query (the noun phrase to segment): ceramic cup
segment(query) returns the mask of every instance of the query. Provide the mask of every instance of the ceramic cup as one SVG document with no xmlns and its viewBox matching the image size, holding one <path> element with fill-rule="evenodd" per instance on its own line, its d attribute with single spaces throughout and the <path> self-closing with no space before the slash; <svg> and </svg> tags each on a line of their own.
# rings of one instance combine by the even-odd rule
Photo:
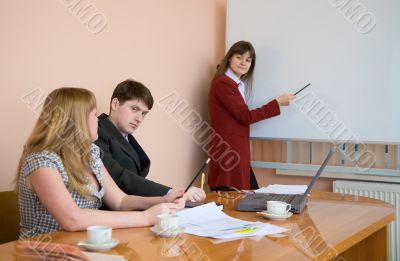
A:
<svg viewBox="0 0 400 261">
<path fill-rule="evenodd" d="M 157 225 L 159 229 L 164 231 L 167 230 L 171 230 L 175 229 L 179 227 L 179 216 L 174 214 L 161 214 L 156 217 L 158 217 L 158 221 Z"/>
<path fill-rule="evenodd" d="M 100 226 L 91 226 L 87 227 L 87 242 L 90 244 L 103 244 L 111 241 L 112 237 L 112 228 L 108 226 L 102 226 L 98 225 Z"/>
<path fill-rule="evenodd" d="M 279 201 L 268 201 L 267 204 L 267 211 L 272 214 L 276 214 L 279 215 L 288 213 L 291 208 L 291 205 L 285 202 Z"/>
</svg>

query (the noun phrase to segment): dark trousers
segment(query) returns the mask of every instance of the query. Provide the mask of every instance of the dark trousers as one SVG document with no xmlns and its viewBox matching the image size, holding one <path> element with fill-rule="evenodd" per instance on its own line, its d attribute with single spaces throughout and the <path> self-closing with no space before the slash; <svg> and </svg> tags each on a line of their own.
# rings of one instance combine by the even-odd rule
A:
<svg viewBox="0 0 400 261">
<path fill-rule="evenodd" d="M 250 189 L 252 190 L 259 189 L 259 186 L 254 173 L 253 169 L 250 166 Z M 229 187 L 224 186 L 220 186 L 218 187 L 210 188 L 211 191 L 217 191 L 224 190 L 222 191 L 235 190 Z"/>
<path fill-rule="evenodd" d="M 259 189 L 259 186 L 254 173 L 253 169 L 250 166 L 250 189 L 253 190 Z"/>
</svg>

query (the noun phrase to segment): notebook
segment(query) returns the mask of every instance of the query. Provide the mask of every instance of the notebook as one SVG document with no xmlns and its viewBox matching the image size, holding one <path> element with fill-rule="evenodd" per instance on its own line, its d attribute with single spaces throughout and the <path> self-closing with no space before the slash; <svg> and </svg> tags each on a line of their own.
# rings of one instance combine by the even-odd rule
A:
<svg viewBox="0 0 400 261">
<path fill-rule="evenodd" d="M 279 201 L 283 201 L 291 204 L 291 212 L 296 213 L 301 213 L 305 206 L 307 201 L 308 195 L 325 168 L 330 159 L 335 152 L 337 146 L 333 145 L 325 159 L 315 175 L 312 179 L 308 186 L 306 191 L 302 194 L 251 194 L 240 200 L 236 206 L 236 209 L 242 211 L 259 211 L 266 210 L 266 205 L 267 201 L 274 200 Z"/>
</svg>

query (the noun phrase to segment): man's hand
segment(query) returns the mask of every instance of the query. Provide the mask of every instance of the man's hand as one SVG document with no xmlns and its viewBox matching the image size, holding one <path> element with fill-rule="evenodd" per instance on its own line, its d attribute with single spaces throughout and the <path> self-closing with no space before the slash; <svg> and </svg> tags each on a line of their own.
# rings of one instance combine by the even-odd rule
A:
<svg viewBox="0 0 400 261">
<path fill-rule="evenodd" d="M 206 197 L 205 191 L 202 189 L 197 187 L 191 186 L 188 191 L 185 193 L 183 197 L 188 201 L 195 202 L 202 202 Z"/>
</svg>

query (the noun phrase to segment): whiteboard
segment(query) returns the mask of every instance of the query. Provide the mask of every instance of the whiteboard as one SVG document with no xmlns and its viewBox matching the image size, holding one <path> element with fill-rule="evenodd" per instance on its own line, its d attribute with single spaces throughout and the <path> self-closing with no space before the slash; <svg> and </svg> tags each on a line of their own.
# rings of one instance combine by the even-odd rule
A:
<svg viewBox="0 0 400 261">
<path fill-rule="evenodd" d="M 371 143 L 400 144 L 400 0 L 366 0 L 360 1 L 346 0 L 228 0 L 226 49 L 239 40 L 249 40 L 255 47 L 257 56 L 252 96 L 247 97 L 250 108 L 256 108 L 284 93 L 293 93 L 310 81 L 312 85 L 299 94 L 294 103 L 287 107 L 281 107 L 281 116 L 259 122 L 251 125 L 251 137 L 258 138 L 321 141 L 334 140 Z"/>
</svg>

